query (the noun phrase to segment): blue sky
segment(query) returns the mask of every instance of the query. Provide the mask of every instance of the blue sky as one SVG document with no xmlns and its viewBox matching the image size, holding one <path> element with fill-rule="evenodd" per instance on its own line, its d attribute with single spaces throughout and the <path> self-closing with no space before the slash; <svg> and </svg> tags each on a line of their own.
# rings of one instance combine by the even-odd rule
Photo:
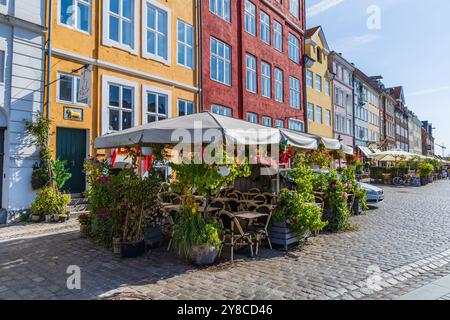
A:
<svg viewBox="0 0 450 320">
<path fill-rule="evenodd" d="M 435 128 L 436 143 L 448 146 L 446 153 L 450 155 L 450 1 L 446 0 L 306 0 L 308 27 L 322 25 L 331 49 L 342 53 L 349 61 L 354 63 L 369 76 L 382 74 L 386 87 L 401 85 L 405 88 L 407 106 L 416 113 L 421 120 L 430 120 Z M 380 10 L 380 28 L 369 28 L 367 22 L 374 12 L 367 13 L 367 9 L 376 10 L 377 6 Z M 436 153 L 442 155 L 442 149 L 436 146 Z"/>
</svg>

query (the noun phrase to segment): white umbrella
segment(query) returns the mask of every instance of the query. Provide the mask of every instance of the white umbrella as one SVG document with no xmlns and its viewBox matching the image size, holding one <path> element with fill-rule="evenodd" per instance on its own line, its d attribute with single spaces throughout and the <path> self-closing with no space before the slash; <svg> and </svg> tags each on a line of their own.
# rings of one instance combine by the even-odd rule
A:
<svg viewBox="0 0 450 320">
<path fill-rule="evenodd" d="M 391 150 L 387 151 L 384 151 L 379 153 L 374 156 L 374 159 L 378 161 L 393 162 L 402 161 L 406 161 L 416 157 L 416 155 L 400 150 Z"/>
</svg>

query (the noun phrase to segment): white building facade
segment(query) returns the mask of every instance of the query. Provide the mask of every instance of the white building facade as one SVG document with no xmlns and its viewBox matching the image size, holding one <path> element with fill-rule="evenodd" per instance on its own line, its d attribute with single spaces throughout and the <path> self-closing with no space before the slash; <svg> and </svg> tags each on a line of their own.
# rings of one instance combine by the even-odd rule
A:
<svg viewBox="0 0 450 320">
<path fill-rule="evenodd" d="M 31 145 L 25 131 L 25 120 L 31 120 L 35 112 L 42 111 L 44 98 L 44 89 L 45 31 L 45 0 L 0 0 L 0 156 L 1 184 L 0 188 L 1 198 L 0 224 L 4 224 L 18 218 L 23 211 L 29 208 L 34 198 L 34 193 L 31 187 L 32 168 L 38 159 L 39 153 L 35 146 Z"/>
</svg>

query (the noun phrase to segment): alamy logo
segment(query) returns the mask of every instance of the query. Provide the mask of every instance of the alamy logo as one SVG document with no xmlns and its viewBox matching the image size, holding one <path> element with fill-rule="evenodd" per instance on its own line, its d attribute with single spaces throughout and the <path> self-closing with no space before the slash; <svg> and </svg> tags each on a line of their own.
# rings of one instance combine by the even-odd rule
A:
<svg viewBox="0 0 450 320">
<path fill-rule="evenodd" d="M 376 265 L 372 265 L 368 267 L 367 272 L 367 273 L 371 275 L 368 277 L 366 281 L 367 285 L 368 288 L 374 291 L 378 291 L 382 290 L 381 283 L 383 281 L 381 269 Z"/>
<path fill-rule="evenodd" d="M 380 30 L 381 28 L 381 8 L 376 5 L 372 5 L 368 7 L 366 12 L 369 16 L 367 20 L 367 28 L 370 30 Z"/>
<path fill-rule="evenodd" d="M 80 290 L 81 288 L 81 270 L 79 266 L 74 265 L 70 265 L 67 269 L 66 273 L 70 275 L 67 279 L 66 284 L 66 285 L 69 290 Z"/>
</svg>

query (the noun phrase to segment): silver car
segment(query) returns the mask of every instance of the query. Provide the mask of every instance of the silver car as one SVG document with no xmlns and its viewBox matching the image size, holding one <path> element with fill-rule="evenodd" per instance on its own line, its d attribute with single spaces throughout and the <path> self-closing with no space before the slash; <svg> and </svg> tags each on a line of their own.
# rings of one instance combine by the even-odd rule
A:
<svg viewBox="0 0 450 320">
<path fill-rule="evenodd" d="M 366 199 L 367 203 L 374 204 L 381 203 L 384 199 L 384 193 L 383 189 L 377 187 L 366 183 L 361 183 L 360 181 L 360 185 L 365 191 L 366 189 Z"/>
</svg>

